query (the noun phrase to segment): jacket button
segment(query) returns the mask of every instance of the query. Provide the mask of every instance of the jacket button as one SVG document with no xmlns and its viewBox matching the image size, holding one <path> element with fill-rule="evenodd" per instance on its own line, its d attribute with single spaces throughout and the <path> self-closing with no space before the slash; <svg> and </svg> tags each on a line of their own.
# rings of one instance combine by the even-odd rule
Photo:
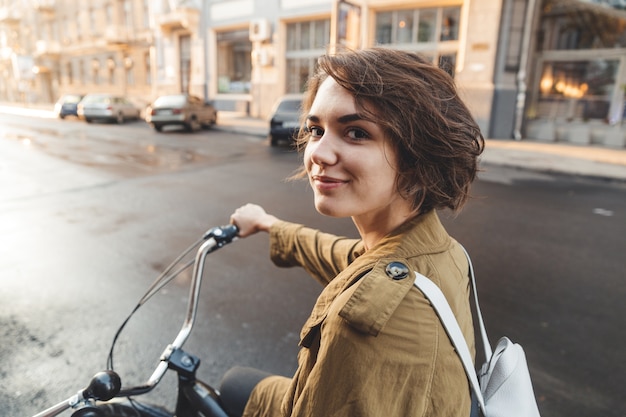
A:
<svg viewBox="0 0 626 417">
<path fill-rule="evenodd" d="M 407 277 L 409 273 L 408 267 L 402 263 L 398 262 L 391 262 L 386 266 L 385 271 L 387 275 L 391 278 L 395 280 L 401 280 Z"/>
</svg>

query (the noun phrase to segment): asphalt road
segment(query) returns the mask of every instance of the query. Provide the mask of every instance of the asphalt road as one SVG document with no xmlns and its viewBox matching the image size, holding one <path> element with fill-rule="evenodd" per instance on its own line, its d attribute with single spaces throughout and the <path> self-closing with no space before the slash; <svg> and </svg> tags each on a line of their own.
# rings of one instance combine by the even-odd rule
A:
<svg viewBox="0 0 626 417">
<path fill-rule="evenodd" d="M 284 149 L 274 149 L 258 138 L 213 131 L 156 134 L 140 121 L 121 126 L 0 115 L 0 416 L 29 416 L 75 393 L 95 373 L 103 368 L 114 332 L 159 272 L 209 227 L 226 223 L 234 208 L 249 201 L 261 204 L 280 217 L 349 236 L 356 235 L 350 221 L 325 218 L 315 213 L 306 183 L 284 181 L 299 165 L 299 156 Z M 459 216 L 441 215 L 449 230 L 471 252 L 477 272 L 481 306 L 493 344 L 503 334 L 525 346 L 542 417 L 626 416 L 622 393 L 626 378 L 624 322 L 625 276 L 626 188 L 619 185 L 490 167 L 474 187 L 475 198 Z M 202 359 L 199 377 L 214 385 L 230 366 L 241 363 L 288 375 L 294 371 L 299 329 L 321 289 L 300 270 L 275 268 L 268 260 L 268 240 L 262 235 L 240 240 L 209 256 L 198 321 L 185 348 Z M 118 341 L 114 362 L 126 385 L 141 383 L 150 375 L 164 347 L 173 340 L 184 317 L 189 277 L 187 272 L 140 309 Z M 175 397 L 173 377 L 166 377 L 148 400 L 172 406 Z"/>
</svg>

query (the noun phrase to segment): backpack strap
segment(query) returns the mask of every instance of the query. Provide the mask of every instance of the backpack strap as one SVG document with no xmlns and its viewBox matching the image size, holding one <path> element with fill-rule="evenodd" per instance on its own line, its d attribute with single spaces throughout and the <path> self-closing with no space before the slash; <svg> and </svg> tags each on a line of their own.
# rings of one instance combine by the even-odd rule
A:
<svg viewBox="0 0 626 417">
<path fill-rule="evenodd" d="M 485 354 L 485 360 L 489 361 L 492 356 L 492 350 L 487 334 L 479 304 L 478 299 L 477 290 L 474 273 L 473 266 L 471 259 L 468 253 L 464 247 L 460 245 L 467 258 L 469 267 L 469 275 L 472 286 L 472 290 L 474 297 L 476 313 L 478 321 Z"/>
<path fill-rule="evenodd" d="M 424 295 L 430 302 L 440 320 L 460 358 L 473 391 L 484 414 L 485 412 L 485 405 L 472 358 L 466 341 L 454 315 L 444 295 L 436 284 L 422 274 L 415 272 L 416 278 L 414 284 Z"/>
</svg>

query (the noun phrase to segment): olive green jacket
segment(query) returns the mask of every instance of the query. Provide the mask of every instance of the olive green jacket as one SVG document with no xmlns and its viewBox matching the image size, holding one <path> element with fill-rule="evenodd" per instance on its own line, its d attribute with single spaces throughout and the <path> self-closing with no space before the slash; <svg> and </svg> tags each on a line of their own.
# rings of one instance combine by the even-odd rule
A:
<svg viewBox="0 0 626 417">
<path fill-rule="evenodd" d="M 301 266 L 325 286 L 301 332 L 298 368 L 292 379 L 274 376 L 262 380 L 254 389 L 244 413 L 244 417 L 290 416 L 305 417 L 349 417 L 468 416 L 470 411 L 470 389 L 462 365 L 433 309 L 420 291 L 413 286 L 413 273 L 404 274 L 402 265 L 426 275 L 438 285 L 446 296 L 473 354 L 474 338 L 469 299 L 468 263 L 458 243 L 449 236 L 434 211 L 407 222 L 366 252 L 360 240 L 337 237 L 293 223 L 277 222 L 270 231 L 271 257 L 277 266 Z M 387 268 L 394 262 L 401 262 L 400 268 Z"/>
</svg>

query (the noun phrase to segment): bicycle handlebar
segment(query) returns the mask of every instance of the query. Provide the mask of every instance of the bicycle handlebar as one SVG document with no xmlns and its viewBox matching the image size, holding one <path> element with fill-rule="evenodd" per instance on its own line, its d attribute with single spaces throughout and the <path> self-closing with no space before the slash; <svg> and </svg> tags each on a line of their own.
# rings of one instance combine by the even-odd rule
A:
<svg viewBox="0 0 626 417">
<path fill-rule="evenodd" d="M 111 371 L 105 371 L 107 378 L 117 379 L 117 383 L 109 383 L 109 391 L 105 393 L 101 390 L 93 388 L 93 381 L 103 377 L 103 373 L 97 373 L 91 384 L 66 400 L 34 416 L 35 417 L 53 417 L 83 401 L 95 399 L 105 401 L 115 397 L 126 397 L 143 394 L 152 390 L 161 380 L 168 368 L 168 360 L 172 352 L 182 347 L 189 336 L 193 327 L 196 315 L 205 259 L 208 254 L 236 240 L 239 232 L 237 226 L 232 225 L 213 227 L 203 234 L 202 238 L 203 242 L 196 253 L 188 303 L 187 313 L 181 329 L 172 344 L 168 345 L 161 357 L 159 363 L 147 382 L 143 385 L 126 388 L 121 388 L 118 375 Z M 99 384 L 103 383 L 100 379 Z"/>
<path fill-rule="evenodd" d="M 197 309 L 200 290 L 204 268 L 204 262 L 207 255 L 212 252 L 230 243 L 236 239 L 239 231 L 235 224 L 210 228 L 203 236 L 204 242 L 197 250 L 190 289 L 187 313 L 181 329 L 172 344 L 168 345 L 161 357 L 158 365 L 146 383 L 146 384 L 129 388 L 123 388 L 115 397 L 124 397 L 143 394 L 149 392 L 157 385 L 168 369 L 167 361 L 171 353 L 176 349 L 181 348 L 189 336 L 194 325 Z"/>
</svg>

